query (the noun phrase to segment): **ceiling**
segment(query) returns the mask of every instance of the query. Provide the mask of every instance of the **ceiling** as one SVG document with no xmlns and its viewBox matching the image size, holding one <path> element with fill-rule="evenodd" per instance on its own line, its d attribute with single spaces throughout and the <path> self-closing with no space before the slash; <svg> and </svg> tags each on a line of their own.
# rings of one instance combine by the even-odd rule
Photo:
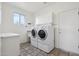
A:
<svg viewBox="0 0 79 59">
<path fill-rule="evenodd" d="M 42 9 L 43 8 L 48 7 L 46 6 L 54 5 L 56 3 L 54 2 L 7 2 L 10 4 L 18 7 L 26 10 L 30 12 L 35 12 Z"/>
</svg>

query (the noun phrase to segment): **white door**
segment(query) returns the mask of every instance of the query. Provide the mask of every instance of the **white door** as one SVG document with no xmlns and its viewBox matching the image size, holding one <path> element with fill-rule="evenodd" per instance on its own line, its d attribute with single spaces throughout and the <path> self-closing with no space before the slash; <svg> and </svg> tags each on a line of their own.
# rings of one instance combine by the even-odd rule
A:
<svg viewBox="0 0 79 59">
<path fill-rule="evenodd" d="M 79 20 L 78 9 L 72 9 L 74 10 L 65 11 L 67 12 L 62 12 L 59 16 L 59 48 L 63 49 L 64 50 L 72 52 L 79 53 L 79 47 L 78 49 L 79 45 Z"/>
</svg>

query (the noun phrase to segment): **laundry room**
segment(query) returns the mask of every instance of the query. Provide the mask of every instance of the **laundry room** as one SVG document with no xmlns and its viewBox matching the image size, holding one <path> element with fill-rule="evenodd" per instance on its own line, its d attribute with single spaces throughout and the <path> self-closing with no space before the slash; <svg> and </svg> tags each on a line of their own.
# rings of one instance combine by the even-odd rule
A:
<svg viewBox="0 0 79 59">
<path fill-rule="evenodd" d="M 0 56 L 79 56 L 79 2 L 0 2 Z"/>
</svg>

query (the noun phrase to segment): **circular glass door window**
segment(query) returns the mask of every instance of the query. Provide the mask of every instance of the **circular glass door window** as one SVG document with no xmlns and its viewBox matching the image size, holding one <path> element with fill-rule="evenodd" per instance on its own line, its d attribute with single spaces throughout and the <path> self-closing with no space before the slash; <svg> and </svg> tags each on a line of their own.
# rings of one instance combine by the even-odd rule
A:
<svg viewBox="0 0 79 59">
<path fill-rule="evenodd" d="M 33 37 L 35 38 L 36 36 L 36 31 L 33 29 L 31 32 Z"/>
<path fill-rule="evenodd" d="M 45 40 L 47 35 L 46 36 L 46 31 L 42 30 L 39 30 L 38 34 L 41 40 Z"/>
</svg>

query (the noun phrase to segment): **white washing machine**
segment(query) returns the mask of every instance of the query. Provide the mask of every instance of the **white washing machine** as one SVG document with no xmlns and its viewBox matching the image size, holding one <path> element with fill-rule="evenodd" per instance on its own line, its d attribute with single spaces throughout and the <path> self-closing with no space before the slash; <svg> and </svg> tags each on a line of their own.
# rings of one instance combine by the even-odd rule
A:
<svg viewBox="0 0 79 59">
<path fill-rule="evenodd" d="M 54 26 L 53 28 L 52 24 L 41 24 L 43 25 L 38 25 L 37 29 L 38 33 L 37 31 L 38 39 L 37 37 L 38 43 L 38 48 L 48 53 L 53 49 L 54 49 Z"/>
<path fill-rule="evenodd" d="M 31 34 L 32 34 L 31 39 L 31 43 L 33 46 L 38 48 L 48 53 L 52 50 L 54 49 L 54 29 L 52 25 L 53 24 L 39 24 L 41 25 L 37 25 L 32 29 Z"/>
<path fill-rule="evenodd" d="M 31 45 L 37 48 L 38 45 L 37 40 L 37 32 L 36 28 L 38 28 L 34 26 L 32 29 L 31 34 Z"/>
</svg>

